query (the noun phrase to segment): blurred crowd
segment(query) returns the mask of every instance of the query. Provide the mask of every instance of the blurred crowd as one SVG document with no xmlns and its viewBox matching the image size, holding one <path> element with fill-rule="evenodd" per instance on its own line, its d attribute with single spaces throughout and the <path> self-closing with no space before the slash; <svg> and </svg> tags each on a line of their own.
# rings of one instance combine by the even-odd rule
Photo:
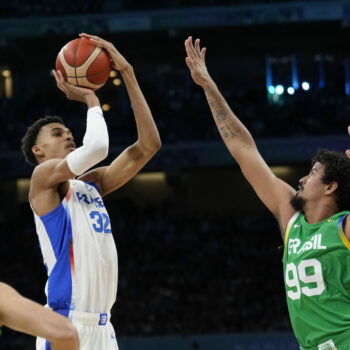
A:
<svg viewBox="0 0 350 350">
<path fill-rule="evenodd" d="M 341 91 L 337 91 L 332 88 L 320 90 L 298 91 L 293 95 L 283 94 L 276 103 L 269 99 L 264 89 L 238 89 L 219 78 L 218 84 L 223 94 L 234 111 L 248 128 L 255 138 L 294 137 L 312 135 L 345 135 L 350 109 L 350 98 Z M 196 142 L 219 141 L 219 135 L 203 92 L 197 86 L 183 78 L 176 84 L 171 80 L 139 74 L 142 89 L 150 106 L 164 144 L 180 144 L 186 142 Z M 76 102 L 69 102 L 51 80 L 46 84 L 38 85 L 22 94 L 22 99 L 0 100 L 0 151 L 19 150 L 21 138 L 25 132 L 27 126 L 37 119 L 46 115 L 60 115 L 72 130 L 79 144 L 84 130 L 81 126 L 85 119 L 86 107 Z M 110 109 L 105 114 L 109 129 L 111 146 L 124 146 L 136 141 L 136 129 L 132 109 L 124 86 L 115 87 L 110 80 L 98 93 L 102 104 L 108 104 Z"/>
<path fill-rule="evenodd" d="M 171 0 L 166 1 L 156 0 L 149 2 L 134 0 L 77 0 L 73 1 L 65 0 L 56 1 L 52 0 L 37 0 L 33 1 L 19 0 L 13 0 L 10 2 L 0 2 L 0 17 L 17 17 L 22 18 L 26 17 L 47 16 L 56 16 L 82 14 L 89 14 L 107 12 L 111 8 L 115 10 L 127 11 L 132 10 L 148 10 L 170 8 L 203 7 L 208 6 L 223 6 L 239 4 L 270 3 L 277 2 L 274 0 L 204 0 L 200 1 L 192 0 Z M 279 2 L 286 2 L 294 0 L 279 0 Z M 306 0 L 309 1 L 316 1 L 314 0 Z"/>
<path fill-rule="evenodd" d="M 119 257 L 119 283 L 117 301 L 112 311 L 112 318 L 118 336 L 141 335 L 249 332 L 290 330 L 284 294 L 282 266 L 282 243 L 277 225 L 272 217 L 261 214 L 257 215 L 241 214 L 233 210 L 231 215 L 191 216 L 179 213 L 170 202 L 166 201 L 159 206 L 147 205 L 141 208 L 128 198 L 107 203 Z M 28 204 L 22 204 L 17 213 L 22 220 L 16 222 L 16 232 L 1 229 L 0 255 L 1 259 L 1 279 L 12 284 L 23 294 L 45 304 L 44 291 L 46 276 L 34 228 L 32 215 Z M 7 344 L 22 342 L 26 344 L 33 343 L 33 339 L 6 330 L 0 340 Z M 1 226 L 10 225 L 9 218 L 1 218 Z"/>
<path fill-rule="evenodd" d="M 33 1 L 19 0 L 13 0 L 9 2 L 0 1 L 0 17 L 17 17 L 21 18 L 26 17 L 53 16 L 71 15 L 78 14 L 97 13 L 101 11 L 104 0 L 91 0 L 87 1 L 79 0 L 72 1 L 66 0 L 54 1 L 56 0 L 37 0 Z"/>
</svg>

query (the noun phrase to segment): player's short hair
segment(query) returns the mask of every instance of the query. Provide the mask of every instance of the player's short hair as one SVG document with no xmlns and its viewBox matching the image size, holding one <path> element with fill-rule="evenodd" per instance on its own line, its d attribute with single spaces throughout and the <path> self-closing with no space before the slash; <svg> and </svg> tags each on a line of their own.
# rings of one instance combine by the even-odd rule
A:
<svg viewBox="0 0 350 350">
<path fill-rule="evenodd" d="M 335 193 L 336 195 L 336 201 L 339 211 L 350 210 L 350 159 L 344 154 L 339 152 L 322 149 L 317 152 L 317 153 L 312 160 L 312 166 L 317 162 L 321 163 L 324 167 L 324 175 L 322 179 L 323 183 L 328 184 L 333 181 L 338 182 L 338 187 Z"/>
<path fill-rule="evenodd" d="M 61 117 L 55 116 L 45 116 L 47 117 L 40 118 L 27 128 L 27 130 L 21 141 L 21 148 L 24 155 L 26 161 L 32 165 L 37 166 L 38 162 L 33 152 L 32 153 L 32 148 L 35 144 L 39 133 L 42 127 L 48 124 L 53 123 L 59 123 L 65 125 Z"/>
</svg>

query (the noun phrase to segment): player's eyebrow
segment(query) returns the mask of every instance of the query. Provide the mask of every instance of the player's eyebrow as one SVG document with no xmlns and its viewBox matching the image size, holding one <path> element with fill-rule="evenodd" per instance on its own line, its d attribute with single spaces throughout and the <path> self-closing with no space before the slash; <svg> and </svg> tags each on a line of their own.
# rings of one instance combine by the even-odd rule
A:
<svg viewBox="0 0 350 350">
<path fill-rule="evenodd" d="M 50 132 L 59 131 L 65 131 L 69 133 L 71 133 L 71 130 L 67 128 L 57 127 L 53 127 L 55 128 L 50 129 Z"/>
</svg>

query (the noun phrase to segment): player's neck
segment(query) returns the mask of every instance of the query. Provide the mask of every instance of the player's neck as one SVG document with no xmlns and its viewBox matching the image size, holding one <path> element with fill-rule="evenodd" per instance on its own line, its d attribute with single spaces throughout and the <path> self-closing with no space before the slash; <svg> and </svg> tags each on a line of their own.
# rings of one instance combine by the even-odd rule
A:
<svg viewBox="0 0 350 350">
<path fill-rule="evenodd" d="M 304 211 L 305 218 L 308 223 L 311 224 L 317 223 L 322 221 L 333 215 L 339 211 L 338 207 L 337 206 L 334 202 L 335 201 L 331 201 L 325 200 L 327 201 L 317 202 L 308 202 L 306 203 L 303 211 Z"/>
</svg>

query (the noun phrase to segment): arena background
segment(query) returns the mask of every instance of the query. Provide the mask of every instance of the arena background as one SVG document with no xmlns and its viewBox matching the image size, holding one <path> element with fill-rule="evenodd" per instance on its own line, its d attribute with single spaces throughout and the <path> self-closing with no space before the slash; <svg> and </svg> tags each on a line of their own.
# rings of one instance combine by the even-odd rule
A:
<svg viewBox="0 0 350 350">
<path fill-rule="evenodd" d="M 0 0 L 0 164 L 1 172 L 0 195 L 0 280 L 12 285 L 24 295 L 45 304 L 44 288 L 46 277 L 27 197 L 31 167 L 25 163 L 20 151 L 20 140 L 30 122 L 45 115 L 61 115 L 80 142 L 84 131 L 86 108 L 80 104 L 68 101 L 58 89 L 49 73 L 62 46 L 82 32 L 95 34 L 113 42 L 132 64 L 158 126 L 163 143 L 162 149 L 138 176 L 106 199 L 119 256 L 120 279 L 117 300 L 112 316 L 121 350 L 157 349 L 178 350 L 257 350 L 298 349 L 292 333 L 286 307 L 281 261 L 283 250 L 277 223 L 255 196 L 221 141 L 201 89 L 193 84 L 185 63 L 184 40 L 189 35 L 200 38 L 207 51 L 207 64 L 210 72 L 233 109 L 253 134 L 262 153 L 276 174 L 294 186 L 308 171 L 312 155 L 321 147 L 344 151 L 348 146 L 347 127 L 349 123 L 350 99 L 349 29 L 350 1 L 282 1 L 176 0 L 147 2 L 134 0 L 62 1 L 47 0 L 35 1 L 15 0 L 11 2 Z M 118 73 L 98 93 L 104 108 L 110 134 L 110 160 L 136 139 L 136 130 L 128 98 Z M 4 328 L 0 340 L 1 349 L 34 349 L 34 338 L 16 333 Z"/>
</svg>

